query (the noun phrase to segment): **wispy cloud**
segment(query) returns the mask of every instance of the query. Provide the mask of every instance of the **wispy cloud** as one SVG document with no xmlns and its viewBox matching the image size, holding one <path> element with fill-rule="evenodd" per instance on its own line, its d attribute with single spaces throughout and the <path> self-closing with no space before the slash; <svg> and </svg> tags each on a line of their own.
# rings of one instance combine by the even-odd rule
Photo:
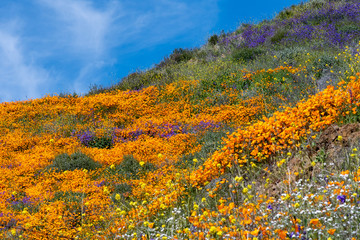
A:
<svg viewBox="0 0 360 240">
<path fill-rule="evenodd" d="M 53 34 L 57 36 L 57 39 L 52 39 L 60 46 L 69 48 L 70 51 L 76 53 L 80 53 L 87 56 L 92 55 L 98 57 L 106 50 L 107 46 L 105 46 L 111 24 L 114 18 L 114 12 L 115 8 L 110 7 L 115 4 L 111 4 L 104 10 L 100 9 L 96 9 L 92 2 L 88 1 L 58 0 L 38 0 L 39 3 L 51 9 L 55 14 L 50 13 L 48 16 L 48 20 L 54 22 Z"/>
<path fill-rule="evenodd" d="M 41 89 L 45 90 L 43 84 L 48 81 L 49 75 L 45 70 L 40 67 L 35 65 L 27 60 L 24 54 L 19 36 L 17 36 L 9 32 L 0 29 L 0 77 L 0 101 L 8 101 L 19 100 L 38 96 L 43 93 Z"/>
<path fill-rule="evenodd" d="M 11 14 L 3 14 L 0 18 L 1 22 L 10 22 L 16 18 L 17 26 L 16 31 L 9 30 L 8 24 L 0 25 L 0 53 L 2 57 L 0 61 L 0 97 L 2 101 L 39 97 L 47 93 L 51 94 L 55 93 L 76 91 L 82 93 L 88 89 L 91 84 L 101 84 L 109 70 L 117 72 L 121 75 L 128 73 L 131 69 L 123 69 L 116 63 L 126 61 L 128 54 L 133 55 L 143 49 L 153 48 L 163 44 L 172 44 L 186 41 L 190 42 L 207 34 L 216 21 L 217 11 L 217 0 L 182 1 L 178 0 L 106 0 L 102 1 L 88 0 L 35 0 L 28 2 L 4 0 L 7 8 L 11 9 Z M 143 59 L 139 59 L 131 65 L 143 66 Z M 6 13 L 5 9 L 0 9 L 0 13 Z M 169 53 L 164 52 L 156 54 L 164 55 Z"/>
</svg>

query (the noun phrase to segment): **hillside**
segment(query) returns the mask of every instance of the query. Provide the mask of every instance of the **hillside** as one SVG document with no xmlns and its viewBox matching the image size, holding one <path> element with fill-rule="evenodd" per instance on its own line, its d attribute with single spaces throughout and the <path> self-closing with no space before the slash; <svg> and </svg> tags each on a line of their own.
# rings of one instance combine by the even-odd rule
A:
<svg viewBox="0 0 360 240">
<path fill-rule="evenodd" d="M 211 36 L 205 45 L 195 49 L 177 49 L 152 69 L 131 74 L 110 88 L 95 87 L 85 96 L 70 95 L 50 96 L 38 99 L 0 104 L 0 235 L 2 239 L 285 239 L 360 239 L 360 163 L 359 159 L 360 135 L 360 2 L 353 0 L 312 0 L 284 10 L 273 19 L 256 24 L 243 24 L 234 32 Z"/>
</svg>

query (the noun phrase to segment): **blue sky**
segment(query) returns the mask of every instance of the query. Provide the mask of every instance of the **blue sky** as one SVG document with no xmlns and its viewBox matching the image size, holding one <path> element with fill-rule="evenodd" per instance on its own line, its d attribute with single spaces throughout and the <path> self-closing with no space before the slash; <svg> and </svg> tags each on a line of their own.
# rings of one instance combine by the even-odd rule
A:
<svg viewBox="0 0 360 240">
<path fill-rule="evenodd" d="M 219 33 L 222 29 L 226 32 L 234 30 L 243 22 L 257 22 L 265 18 L 271 18 L 285 7 L 300 3 L 301 0 L 185 0 L 0 0 L 0 102 L 23 100 L 62 93 L 86 93 L 91 85 L 97 85 L 108 86 L 116 83 L 123 77 L 139 69 L 146 69 L 159 62 L 176 48 L 189 48 L 199 46 L 205 42 L 213 33 Z"/>
</svg>

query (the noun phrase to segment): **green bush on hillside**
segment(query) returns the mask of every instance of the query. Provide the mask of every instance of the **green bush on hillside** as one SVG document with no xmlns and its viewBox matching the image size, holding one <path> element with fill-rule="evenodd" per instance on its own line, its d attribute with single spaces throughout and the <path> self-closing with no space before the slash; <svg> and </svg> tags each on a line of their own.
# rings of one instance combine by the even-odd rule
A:
<svg viewBox="0 0 360 240">
<path fill-rule="evenodd" d="M 87 141 L 87 146 L 89 147 L 105 149 L 110 149 L 113 145 L 112 137 L 106 137 L 108 136 L 100 137 L 94 136 L 88 143 Z"/>
<path fill-rule="evenodd" d="M 234 61 L 242 61 L 246 62 L 252 60 L 253 60 L 259 55 L 264 53 L 264 51 L 258 48 L 248 48 L 244 47 L 246 48 L 240 48 L 234 51 L 231 56 Z"/>
<path fill-rule="evenodd" d="M 210 45 L 214 45 L 213 46 L 217 44 L 219 40 L 219 36 L 218 38 L 217 34 L 212 35 L 208 40 L 208 42 Z"/>
<path fill-rule="evenodd" d="M 85 154 L 80 152 L 76 152 L 70 155 L 66 153 L 65 153 L 58 155 L 53 159 L 53 163 L 48 168 L 59 172 L 62 171 L 72 171 L 76 169 L 79 169 L 94 170 L 102 166 L 101 165 L 101 164 L 96 162 L 91 158 Z"/>
<path fill-rule="evenodd" d="M 142 175 L 146 173 L 155 169 L 156 169 L 154 165 L 150 163 L 145 163 L 142 167 L 140 164 L 132 155 L 127 155 L 123 157 L 123 160 L 120 164 L 116 165 L 114 171 L 119 175 L 127 179 L 137 179 Z"/>
</svg>

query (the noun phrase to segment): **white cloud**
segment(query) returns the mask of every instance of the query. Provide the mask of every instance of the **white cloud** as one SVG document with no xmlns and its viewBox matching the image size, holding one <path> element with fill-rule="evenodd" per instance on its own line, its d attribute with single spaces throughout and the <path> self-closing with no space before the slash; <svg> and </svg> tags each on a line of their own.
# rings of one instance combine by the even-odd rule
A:
<svg viewBox="0 0 360 240">
<path fill-rule="evenodd" d="M 185 34 L 182 38 L 191 38 L 195 34 L 206 34 L 217 20 L 217 1 L 213 0 L 191 1 L 161 0 L 152 0 L 150 1 L 133 1 L 136 3 L 130 4 L 125 2 L 120 9 L 120 15 L 117 19 L 113 28 L 118 37 L 117 45 L 130 45 L 134 51 L 143 48 L 151 47 L 157 44 L 162 44 L 172 40 L 174 41 L 179 36 Z M 142 8 L 137 7 L 142 5 Z"/>
<path fill-rule="evenodd" d="M 78 71 L 72 85 L 76 91 L 88 89 L 89 85 L 99 81 L 99 77 L 94 75 L 100 72 L 101 68 L 112 64 L 127 54 L 135 52 L 171 41 L 176 41 L 178 36 L 188 32 L 190 39 L 192 34 L 206 33 L 216 21 L 217 9 L 216 0 L 187 1 L 165 0 L 154 0 L 144 1 L 140 0 L 124 1 L 112 0 L 99 2 L 87 0 L 36 0 L 46 9 L 51 10 L 47 18 L 53 23 L 53 33 L 50 37 L 60 53 L 66 53 L 66 57 L 78 60 Z"/>
<path fill-rule="evenodd" d="M 4 30 L 0 29 L 0 74 L 0 84 L 2 87 L 0 89 L 0 101 L 23 100 L 27 98 L 34 98 L 40 96 L 46 88 L 44 85 L 49 77 L 49 74 L 43 69 L 27 61 L 25 56 L 21 47 L 21 39 L 17 36 Z"/>
<path fill-rule="evenodd" d="M 85 92 L 92 83 L 100 84 L 106 74 L 104 70 L 119 71 L 111 67 L 118 62 L 125 62 L 129 53 L 136 55 L 139 51 L 161 45 L 193 39 L 198 39 L 207 34 L 216 21 L 217 9 L 217 0 L 201 0 L 197 1 L 185 0 L 105 0 L 101 1 L 89 0 L 37 0 L 25 3 L 11 2 L 11 14 L 0 16 L 0 101 L 4 101 L 40 97 L 47 93 L 76 91 Z M 135 67 L 143 66 L 141 58 L 138 63 L 127 64 Z M 122 69 L 120 74 L 126 73 L 134 69 Z"/>
<path fill-rule="evenodd" d="M 87 58 L 90 54 L 94 57 L 100 57 L 106 48 L 106 39 L 111 22 L 113 18 L 114 8 L 109 8 L 103 11 L 94 7 L 91 2 L 87 1 L 59 0 L 40 0 L 38 1 L 53 10 L 56 14 L 51 17 L 52 21 L 55 21 L 57 25 L 55 31 L 61 31 L 57 35 L 56 44 L 65 46 L 69 48 L 70 52 L 79 53 L 84 54 Z"/>
</svg>

